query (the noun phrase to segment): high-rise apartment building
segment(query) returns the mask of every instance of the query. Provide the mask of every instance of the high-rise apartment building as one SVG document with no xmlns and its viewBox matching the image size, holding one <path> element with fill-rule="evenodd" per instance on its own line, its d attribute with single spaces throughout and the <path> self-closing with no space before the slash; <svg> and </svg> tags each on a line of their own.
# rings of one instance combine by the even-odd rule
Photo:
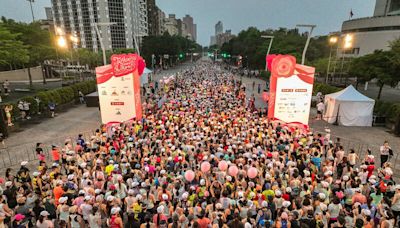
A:
<svg viewBox="0 0 400 228">
<path fill-rule="evenodd" d="M 151 35 L 158 35 L 159 29 L 159 17 L 158 19 L 159 14 L 158 10 L 159 10 L 156 4 L 155 0 L 147 0 L 147 10 L 148 28 L 148 34 Z"/>
<path fill-rule="evenodd" d="M 178 21 L 175 14 L 169 14 L 167 18 L 165 18 L 164 23 L 164 27 L 166 32 L 168 32 L 171 36 L 173 35 L 177 35 L 179 34 Z"/>
<path fill-rule="evenodd" d="M 219 36 L 218 35 L 223 33 L 223 23 L 220 21 L 219 20 L 215 26 L 215 36 Z"/>
<path fill-rule="evenodd" d="M 190 15 L 186 15 L 186 16 L 182 18 L 183 23 L 186 25 L 186 29 L 192 40 L 196 41 L 197 37 L 196 31 L 197 29 L 196 24 L 194 24 L 193 16 L 192 18 Z"/>
<path fill-rule="evenodd" d="M 162 10 L 158 8 L 158 20 L 159 20 L 158 24 L 159 28 L 158 26 L 158 31 L 157 35 L 161 35 L 166 31 L 165 28 L 165 19 L 166 15 L 165 14 Z"/>
<path fill-rule="evenodd" d="M 106 50 L 110 50 L 120 48 L 135 48 L 135 40 L 140 41 L 141 37 L 148 35 L 147 12 L 147 7 L 146 0 L 51 0 L 52 4 L 52 10 L 54 23 L 56 27 L 63 31 L 64 35 L 75 34 L 79 39 L 79 44 L 73 47 L 89 48 L 97 52 L 100 48 L 100 44 L 96 32 L 96 26 L 98 26 L 101 38 Z"/>
</svg>

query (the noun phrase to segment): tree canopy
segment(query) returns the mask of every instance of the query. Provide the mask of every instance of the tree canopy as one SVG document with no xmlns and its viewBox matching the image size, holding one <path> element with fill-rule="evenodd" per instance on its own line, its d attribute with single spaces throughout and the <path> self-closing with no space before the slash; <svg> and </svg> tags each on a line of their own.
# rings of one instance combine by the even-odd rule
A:
<svg viewBox="0 0 400 228">
<path fill-rule="evenodd" d="M 23 42 L 19 40 L 20 33 L 12 33 L 5 27 L 3 23 L 0 23 L 0 66 L 3 66 L 3 68 L 11 70 L 17 67 L 16 66 L 25 64 L 29 62 L 29 57 L 28 46 L 23 43 Z"/>
<path fill-rule="evenodd" d="M 2 30 L 7 32 L 13 35 L 15 40 L 23 46 L 18 46 L 12 51 L 15 62 L 15 67 L 17 68 L 22 65 L 27 66 L 35 66 L 43 62 L 44 60 L 54 58 L 56 53 L 54 48 L 51 44 L 51 37 L 50 33 L 46 30 L 41 29 L 39 22 L 35 22 L 29 24 L 21 22 L 17 22 L 11 19 L 7 19 L 3 17 L 1 19 L 0 26 Z M 0 42 L 4 42 L 2 37 L 0 37 Z M 26 59 L 26 52 L 28 57 Z"/>
<path fill-rule="evenodd" d="M 353 59 L 350 64 L 349 75 L 357 78 L 357 82 L 366 82 L 375 79 L 380 89 L 379 90 L 377 99 L 380 99 L 381 93 L 384 85 L 388 85 L 393 87 L 397 85 L 400 81 L 400 75 L 398 74 L 400 67 L 400 53 L 399 55 L 400 47 L 400 41 L 398 40 L 391 44 L 391 49 L 387 51 L 378 50 L 371 54 L 366 55 Z"/>
</svg>

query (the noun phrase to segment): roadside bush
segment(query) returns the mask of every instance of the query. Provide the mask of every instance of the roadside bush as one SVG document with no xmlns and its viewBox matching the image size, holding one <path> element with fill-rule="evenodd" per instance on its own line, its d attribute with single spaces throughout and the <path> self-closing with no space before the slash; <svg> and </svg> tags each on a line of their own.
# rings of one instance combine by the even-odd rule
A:
<svg viewBox="0 0 400 228">
<path fill-rule="evenodd" d="M 377 101 L 375 102 L 374 111 L 375 115 L 379 116 L 383 116 L 387 118 L 387 120 L 392 121 L 390 122 L 395 122 L 398 117 L 400 114 L 400 103 L 395 103 L 379 101 Z"/>
<path fill-rule="evenodd" d="M 68 103 L 73 101 L 78 98 L 78 90 L 82 91 L 83 94 L 87 94 L 96 91 L 96 81 L 84 81 L 86 82 L 82 82 L 69 86 L 45 91 L 41 91 L 37 93 L 33 96 L 27 96 L 22 98 L 17 101 L 24 100 L 31 103 L 30 108 L 31 115 L 37 114 L 39 110 L 43 111 L 46 110 L 49 102 L 53 102 L 59 105 Z M 17 102 L 11 102 L 0 106 L 3 110 L 5 106 L 10 104 L 13 105 L 12 115 L 14 119 L 20 115 L 19 110 L 17 106 Z M 33 98 L 36 96 L 41 100 L 40 107 L 38 106 L 36 100 Z"/>
<path fill-rule="evenodd" d="M 37 96 L 41 101 L 40 106 L 40 110 L 44 110 L 47 106 L 47 105 L 50 101 L 50 96 L 48 92 L 47 91 L 43 91 L 38 93 L 37 92 Z"/>
<path fill-rule="evenodd" d="M 39 108 L 35 99 L 33 99 L 35 98 L 31 96 L 27 96 L 20 99 L 21 100 L 25 101 L 29 103 L 30 103 L 30 115 L 33 115 L 37 113 L 39 109 Z"/>
</svg>

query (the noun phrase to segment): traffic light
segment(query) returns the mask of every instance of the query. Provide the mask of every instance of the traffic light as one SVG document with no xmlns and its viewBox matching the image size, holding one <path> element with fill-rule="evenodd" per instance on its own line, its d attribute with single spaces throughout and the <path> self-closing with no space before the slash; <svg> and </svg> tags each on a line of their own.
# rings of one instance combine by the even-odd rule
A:
<svg viewBox="0 0 400 228">
<path fill-rule="evenodd" d="M 183 53 L 180 53 L 179 56 L 180 59 L 183 59 Z"/>
</svg>

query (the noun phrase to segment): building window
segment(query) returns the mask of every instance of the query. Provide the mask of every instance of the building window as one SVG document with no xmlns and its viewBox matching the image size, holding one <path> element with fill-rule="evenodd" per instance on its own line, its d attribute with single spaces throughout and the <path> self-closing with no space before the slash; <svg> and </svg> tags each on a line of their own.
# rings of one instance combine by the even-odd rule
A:
<svg viewBox="0 0 400 228">
<path fill-rule="evenodd" d="M 390 7 L 389 12 L 398 11 L 400 10 L 400 0 L 392 0 L 390 4 Z"/>
</svg>

